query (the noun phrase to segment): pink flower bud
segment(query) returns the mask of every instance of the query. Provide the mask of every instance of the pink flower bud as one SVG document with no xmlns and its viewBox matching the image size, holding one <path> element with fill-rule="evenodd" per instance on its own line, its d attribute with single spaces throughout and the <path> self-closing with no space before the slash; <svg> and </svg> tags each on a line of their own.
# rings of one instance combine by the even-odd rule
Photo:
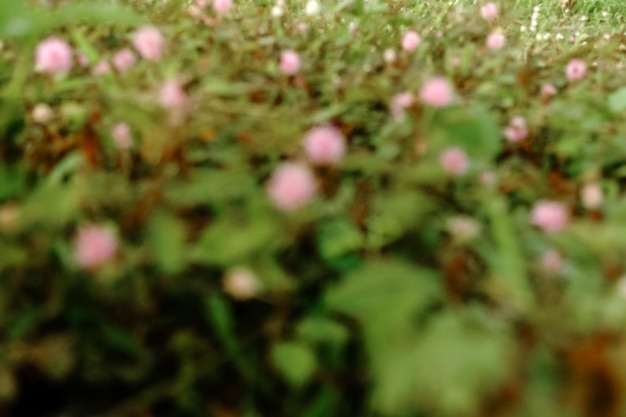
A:
<svg viewBox="0 0 626 417">
<path fill-rule="evenodd" d="M 501 49 L 505 46 L 506 42 L 506 39 L 504 35 L 500 32 L 493 32 L 487 37 L 486 44 L 488 48 L 493 49 Z"/>
<path fill-rule="evenodd" d="M 458 176 L 462 175 L 466 173 L 469 167 L 470 163 L 468 158 L 465 152 L 461 148 L 455 147 L 449 147 L 443 151 L 441 155 L 439 160 L 441 165 L 445 171 L 451 174 Z"/>
<path fill-rule="evenodd" d="M 578 59 L 574 59 L 569 62 L 566 68 L 566 75 L 567 79 L 571 82 L 579 81 L 585 77 L 587 67 L 584 61 Z"/>
<path fill-rule="evenodd" d="M 548 98 L 555 95 L 557 92 L 556 88 L 553 84 L 549 83 L 547 83 L 542 86 L 541 91 L 541 96 L 545 98 Z"/>
<path fill-rule="evenodd" d="M 54 115 L 52 108 L 48 105 L 44 103 L 39 103 L 33 108 L 32 113 L 32 118 L 36 123 L 45 124 L 51 120 Z"/>
<path fill-rule="evenodd" d="M 508 126 L 504 130 L 504 135 L 506 139 L 510 142 L 518 142 L 524 140 L 528 135 L 528 129 L 526 121 L 523 117 L 519 116 L 514 116 L 510 121 Z"/>
<path fill-rule="evenodd" d="M 531 212 L 531 223 L 549 233 L 557 232 L 563 229 L 567 226 L 569 219 L 569 214 L 566 207 L 562 204 L 558 202 L 543 200 L 536 203 Z"/>
<path fill-rule="evenodd" d="M 421 43 L 421 39 L 418 33 L 414 31 L 409 31 L 403 36 L 401 44 L 404 51 L 410 52 L 414 51 L 419 45 Z"/>
<path fill-rule="evenodd" d="M 591 183 L 585 184 L 581 190 L 580 196 L 582 201 L 583 206 L 588 209 L 597 209 L 602 205 L 603 201 L 603 193 L 602 189 L 598 183 L 593 182 Z"/>
<path fill-rule="evenodd" d="M 161 87 L 159 93 L 159 104 L 164 108 L 170 110 L 181 110 L 186 108 L 189 104 L 189 99 L 179 82 L 173 78 L 164 82 Z"/>
<path fill-rule="evenodd" d="M 82 268 L 93 269 L 107 263 L 113 259 L 117 251 L 117 243 L 116 238 L 112 230 L 107 227 L 95 225 L 82 226 L 78 231 L 74 247 L 74 258 L 76 263 Z"/>
<path fill-rule="evenodd" d="M 313 164 L 333 164 L 339 161 L 344 155 L 346 151 L 346 140 L 338 129 L 332 126 L 327 125 L 315 127 L 308 131 L 304 139 L 304 146 L 307 157 Z"/>
<path fill-rule="evenodd" d="M 228 12 L 232 6 L 232 0 L 213 0 L 213 7 L 217 14 L 222 15 Z"/>
<path fill-rule="evenodd" d="M 498 5 L 492 2 L 489 2 L 482 6 L 480 10 L 481 15 L 483 19 L 490 21 L 496 18 L 498 14 Z"/>
<path fill-rule="evenodd" d="M 93 67 L 92 71 L 92 75 L 97 76 L 103 75 L 109 73 L 111 69 L 110 66 L 109 62 L 105 60 L 101 60 L 97 65 Z"/>
<path fill-rule="evenodd" d="M 316 195 L 316 182 L 314 177 L 307 167 L 298 163 L 288 163 L 283 164 L 276 169 L 269 181 L 267 192 L 275 207 L 283 211 L 293 211 L 302 207 L 308 203 Z"/>
<path fill-rule="evenodd" d="M 136 57 L 134 53 L 129 49 L 125 48 L 116 53 L 113 57 L 112 61 L 114 66 L 117 71 L 122 72 L 134 65 L 136 61 Z"/>
<path fill-rule="evenodd" d="M 391 100 L 390 107 L 390 111 L 393 117 L 397 120 L 402 120 L 405 116 L 405 110 L 410 107 L 415 103 L 415 98 L 413 94 L 408 92 L 404 92 L 395 95 Z"/>
<path fill-rule="evenodd" d="M 66 75 L 71 69 L 73 64 L 72 60 L 73 56 L 72 50 L 68 43 L 58 38 L 50 37 L 39 43 L 35 52 L 35 71 L 55 75 Z"/>
<path fill-rule="evenodd" d="M 282 74 L 287 75 L 295 75 L 300 69 L 301 65 L 301 61 L 299 56 L 297 52 L 290 50 L 286 50 L 281 53 L 279 66 L 279 70 Z"/>
<path fill-rule="evenodd" d="M 454 91 L 449 81 L 442 77 L 436 77 L 428 80 L 426 82 L 422 87 L 420 91 L 420 99 L 423 103 L 438 108 L 448 107 L 454 101 Z"/>
<path fill-rule="evenodd" d="M 127 124 L 122 122 L 115 125 L 111 132 L 113 139 L 118 149 L 129 149 L 132 145 L 132 136 L 130 128 Z"/>
<path fill-rule="evenodd" d="M 132 41 L 133 46 L 138 52 L 142 58 L 152 61 L 157 61 L 161 59 L 163 52 L 165 42 L 161 33 L 156 27 L 147 26 L 139 29 L 134 35 Z"/>
</svg>

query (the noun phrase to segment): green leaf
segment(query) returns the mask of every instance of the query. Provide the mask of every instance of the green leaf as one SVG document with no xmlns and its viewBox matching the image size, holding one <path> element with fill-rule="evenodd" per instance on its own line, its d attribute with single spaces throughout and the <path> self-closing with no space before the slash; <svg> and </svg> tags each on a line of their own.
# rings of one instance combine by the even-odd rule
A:
<svg viewBox="0 0 626 417">
<path fill-rule="evenodd" d="M 152 253 L 154 261 L 163 272 L 167 274 L 176 274 L 185 269 L 185 239 L 186 237 L 184 224 L 174 216 L 165 212 L 161 211 L 154 214 L 151 218 L 148 227 L 148 243 Z"/>
<path fill-rule="evenodd" d="M 325 259 L 329 260 L 353 251 L 360 249 L 363 245 L 364 241 L 363 237 L 358 229 L 352 222 L 347 219 L 339 219 L 321 224 L 318 228 L 318 244 L 321 256 Z"/>
<path fill-rule="evenodd" d="M 502 141 L 500 131 L 495 120 L 488 110 L 482 106 L 472 106 L 474 107 L 448 112 L 446 114 L 442 122 L 447 128 L 448 139 L 447 144 L 463 148 L 473 159 L 492 159 L 500 150 Z"/>
<path fill-rule="evenodd" d="M 616 114 L 623 112 L 626 108 L 626 87 L 622 87 L 608 96 L 608 106 L 611 111 Z"/>
<path fill-rule="evenodd" d="M 299 323 L 296 329 L 296 334 L 298 338 L 313 344 L 322 343 L 326 343 L 341 346 L 345 344 L 349 338 L 349 334 L 347 329 L 335 321 L 321 317 L 308 317 Z"/>
<path fill-rule="evenodd" d="M 313 352 L 308 346 L 294 342 L 279 342 L 272 347 L 271 355 L 273 364 L 287 382 L 295 387 L 302 387 L 307 383 L 315 372 L 317 367 L 316 358 Z"/>
</svg>

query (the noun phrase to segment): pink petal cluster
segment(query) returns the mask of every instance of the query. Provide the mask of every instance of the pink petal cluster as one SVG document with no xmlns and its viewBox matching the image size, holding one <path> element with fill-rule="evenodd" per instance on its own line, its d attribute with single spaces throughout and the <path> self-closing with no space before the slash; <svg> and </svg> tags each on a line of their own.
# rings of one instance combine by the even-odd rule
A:
<svg viewBox="0 0 626 417">
<path fill-rule="evenodd" d="M 129 49 L 125 48 L 116 53 L 113 57 L 112 61 L 113 65 L 117 71 L 122 72 L 134 65 L 136 61 L 136 57 L 134 53 Z"/>
<path fill-rule="evenodd" d="M 418 33 L 414 31 L 408 31 L 403 37 L 401 43 L 402 49 L 408 52 L 414 51 L 421 43 L 421 39 Z"/>
<path fill-rule="evenodd" d="M 186 108 L 189 104 L 189 99 L 179 81 L 171 79 L 164 82 L 161 87 L 159 93 L 159 104 L 164 108 L 170 110 L 181 110 Z"/>
<path fill-rule="evenodd" d="M 55 75 L 62 75 L 66 74 L 71 70 L 73 63 L 73 54 L 72 49 L 68 43 L 61 39 L 54 37 L 50 37 L 40 42 L 37 47 L 35 53 L 35 71 Z"/>
<path fill-rule="evenodd" d="M 146 26 L 139 29 L 133 36 L 132 43 L 135 48 L 142 58 L 152 61 L 157 61 L 162 58 L 165 41 L 163 36 L 157 28 L 150 26 Z"/>
<path fill-rule="evenodd" d="M 557 250 L 553 249 L 549 249 L 542 256 L 540 264 L 542 269 L 546 272 L 552 274 L 557 274 L 561 272 L 563 268 L 563 258 L 561 254 Z"/>
<path fill-rule="evenodd" d="M 107 227 L 96 225 L 88 225 L 80 228 L 75 239 L 74 252 L 74 260 L 80 267 L 90 269 L 96 268 L 105 264 L 113 259 L 117 251 L 117 241 L 115 235 L 111 229 Z"/>
<path fill-rule="evenodd" d="M 309 169 L 303 165 L 298 163 L 286 162 L 277 168 L 269 180 L 267 191 L 269 196 L 275 207 L 283 211 L 293 211 L 302 207 L 308 203 L 315 196 L 317 188 L 315 178 Z"/>
<path fill-rule="evenodd" d="M 287 75 L 295 75 L 300 69 L 301 65 L 301 61 L 298 53 L 292 50 L 286 50 L 281 53 L 279 65 L 279 70 L 282 74 Z"/>
<path fill-rule="evenodd" d="M 546 200 L 541 200 L 534 205 L 531 214 L 531 223 L 543 230 L 550 233 L 557 232 L 563 229 L 567 226 L 569 219 L 569 214 L 566 206 L 558 202 Z"/>
<path fill-rule="evenodd" d="M 113 127 L 111 133 L 113 139 L 118 149 L 129 149 L 132 145 L 132 136 L 130 127 L 126 123 L 120 122 Z"/>
<path fill-rule="evenodd" d="M 249 269 L 245 267 L 235 267 L 227 272 L 223 280 L 223 287 L 224 291 L 235 299 L 241 301 L 249 300 L 258 295 L 260 288 L 258 280 L 254 273 Z"/>
<path fill-rule="evenodd" d="M 566 75 L 567 79 L 571 82 L 578 81 L 584 78 L 586 73 L 587 67 L 585 62 L 581 60 L 577 59 L 573 59 L 567 64 L 566 71 Z"/>
<path fill-rule="evenodd" d="M 529 132 L 527 126 L 526 121 L 523 117 L 519 116 L 514 116 L 509 122 L 508 126 L 504 130 L 504 136 L 508 141 L 513 143 L 521 141 L 527 138 Z"/>
<path fill-rule="evenodd" d="M 442 77 L 435 77 L 426 81 L 426 82 L 422 87 L 419 94 L 421 100 L 424 104 L 432 106 L 432 107 L 441 108 L 449 106 L 454 101 L 454 91 L 452 86 L 446 78 Z"/>
<path fill-rule="evenodd" d="M 470 163 L 469 159 L 466 154 L 461 148 L 457 147 L 449 147 L 442 152 L 440 156 L 439 161 L 444 170 L 449 173 L 458 176 L 465 174 L 469 168 Z"/>
<path fill-rule="evenodd" d="M 339 161 L 344 155 L 346 151 L 346 140 L 340 131 L 335 127 L 328 125 L 313 127 L 306 134 L 304 140 L 304 148 L 308 159 L 314 164 L 333 164 Z"/>
<path fill-rule="evenodd" d="M 214 9 L 218 15 L 222 15 L 228 12 L 232 6 L 232 0 L 213 0 L 213 7 Z"/>
<path fill-rule="evenodd" d="M 541 89 L 541 93 L 540 93 L 543 98 L 548 98 L 552 96 L 556 95 L 557 91 L 556 87 L 552 84 L 551 83 L 547 83 L 543 85 Z"/>
<path fill-rule="evenodd" d="M 494 32 L 487 36 L 486 43 L 487 47 L 491 49 L 502 49 L 506 44 L 506 37 L 500 32 Z"/>
<path fill-rule="evenodd" d="M 498 13 L 498 8 L 497 4 L 493 2 L 489 2 L 482 6 L 480 10 L 481 15 L 483 19 L 488 20 L 488 21 L 493 20 L 497 17 Z"/>
<path fill-rule="evenodd" d="M 405 110 L 410 107 L 415 103 L 415 98 L 413 94 L 408 92 L 403 92 L 395 95 L 391 100 L 390 107 L 390 111 L 393 117 L 397 120 L 402 120 L 405 116 Z"/>
<path fill-rule="evenodd" d="M 105 60 L 102 60 L 97 64 L 93 67 L 91 73 L 95 76 L 99 76 L 110 72 L 111 68 L 109 62 Z"/>
</svg>

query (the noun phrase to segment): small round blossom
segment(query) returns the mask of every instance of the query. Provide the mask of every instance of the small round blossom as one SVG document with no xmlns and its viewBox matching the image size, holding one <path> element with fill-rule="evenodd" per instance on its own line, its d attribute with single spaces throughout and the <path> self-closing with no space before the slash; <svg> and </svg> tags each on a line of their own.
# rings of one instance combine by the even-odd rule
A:
<svg viewBox="0 0 626 417">
<path fill-rule="evenodd" d="M 391 100 L 390 107 L 390 111 L 393 117 L 397 120 L 402 120 L 405 116 L 405 110 L 410 107 L 415 103 L 415 98 L 413 94 L 408 92 L 403 92 L 395 95 Z"/>
<path fill-rule="evenodd" d="M 105 264 L 113 259 L 117 251 L 117 243 L 115 235 L 111 229 L 107 227 L 95 225 L 84 226 L 79 229 L 75 240 L 74 249 L 74 260 L 80 267 L 90 269 L 96 268 Z"/>
<path fill-rule="evenodd" d="M 455 216 L 446 220 L 446 229 L 455 240 L 459 242 L 466 242 L 471 240 L 479 235 L 482 229 L 481 224 L 471 217 L 467 216 Z"/>
<path fill-rule="evenodd" d="M 483 19 L 490 21 L 496 18 L 498 14 L 498 8 L 497 4 L 493 2 L 489 2 L 482 6 L 480 10 L 481 15 Z"/>
<path fill-rule="evenodd" d="M 401 44 L 403 50 L 410 52 L 414 51 L 419 45 L 421 41 L 421 39 L 418 33 L 414 31 L 409 31 L 403 36 Z"/>
<path fill-rule="evenodd" d="M 159 93 L 159 103 L 163 108 L 171 110 L 180 110 L 185 108 L 189 103 L 189 99 L 178 80 L 171 79 L 164 82 L 161 87 Z"/>
<path fill-rule="evenodd" d="M 279 70 L 282 74 L 287 75 L 295 75 L 300 69 L 301 65 L 301 61 L 298 53 L 292 50 L 286 50 L 281 53 L 279 65 Z"/>
<path fill-rule="evenodd" d="M 553 274 L 557 274 L 561 272 L 563 268 L 563 257 L 556 249 L 550 249 L 543 253 L 540 263 L 541 269 L 548 273 Z"/>
<path fill-rule="evenodd" d="M 397 55 L 395 50 L 390 48 L 384 51 L 383 54 L 384 61 L 389 64 L 391 64 L 396 61 Z"/>
<path fill-rule="evenodd" d="M 232 0 L 213 0 L 213 7 L 215 11 L 218 15 L 222 15 L 228 12 L 232 6 Z"/>
<path fill-rule="evenodd" d="M 88 67 L 90 63 L 89 58 L 83 53 L 78 53 L 77 55 L 76 53 L 76 58 L 80 66 L 84 68 Z"/>
<path fill-rule="evenodd" d="M 105 60 L 102 60 L 92 68 L 92 75 L 97 76 L 98 76 L 109 73 L 111 69 L 110 66 L 109 62 Z"/>
<path fill-rule="evenodd" d="M 113 57 L 112 60 L 113 65 L 117 71 L 122 72 L 134 65 L 136 61 L 136 57 L 134 53 L 129 49 L 125 48 L 116 53 Z"/>
<path fill-rule="evenodd" d="M 118 149 L 129 149 L 132 145 L 132 136 L 130 127 L 125 123 L 122 122 L 115 125 L 112 129 L 111 134 L 114 141 Z"/>
<path fill-rule="evenodd" d="M 462 175 L 466 173 L 469 167 L 470 163 L 468 158 L 465 152 L 461 148 L 455 147 L 449 147 L 442 152 L 440 156 L 439 161 L 444 170 L 449 173 L 458 176 Z"/>
<path fill-rule="evenodd" d="M 526 121 L 523 117 L 519 116 L 514 116 L 510 121 L 508 125 L 504 130 L 504 136 L 508 141 L 513 143 L 521 141 L 527 138 L 528 134 L 528 129 Z"/>
<path fill-rule="evenodd" d="M 304 149 L 309 161 L 315 164 L 332 164 L 338 162 L 344 155 L 346 151 L 346 140 L 338 129 L 329 125 L 325 125 L 312 128 L 306 134 L 304 140 Z"/>
<path fill-rule="evenodd" d="M 50 37 L 39 43 L 35 52 L 35 71 L 50 74 L 59 75 L 63 75 L 68 73 L 72 67 L 73 61 L 73 55 L 72 50 L 68 43 L 61 39 L 53 37 Z"/>
<path fill-rule="evenodd" d="M 446 78 L 440 77 L 435 77 L 426 81 L 426 82 L 422 87 L 419 95 L 422 102 L 433 107 L 440 108 L 449 106 L 454 101 L 454 90 L 450 83 Z"/>
<path fill-rule="evenodd" d="M 310 170 L 303 164 L 287 162 L 278 167 L 273 174 L 269 181 L 267 191 L 270 198 L 275 207 L 283 211 L 294 211 L 306 205 L 316 195 L 316 182 L 314 177 Z"/>
<path fill-rule="evenodd" d="M 138 52 L 142 58 L 152 61 L 157 61 L 161 59 L 163 52 L 165 42 L 162 34 L 157 28 L 150 26 L 146 26 L 139 29 L 134 35 L 132 41 L 133 46 Z"/>
<path fill-rule="evenodd" d="M 602 189 L 599 184 L 595 182 L 591 182 L 583 186 L 580 192 L 580 195 L 583 206 L 588 209 L 597 209 L 602 205 L 603 201 L 603 193 Z"/>
<path fill-rule="evenodd" d="M 585 77 L 587 67 L 584 61 L 578 59 L 574 59 L 569 62 L 566 68 L 566 75 L 567 79 L 571 82 L 578 81 Z"/>
<path fill-rule="evenodd" d="M 543 230 L 550 233 L 557 232 L 563 229 L 567 226 L 569 219 L 569 215 L 566 206 L 558 202 L 545 200 L 543 200 L 536 203 L 531 212 L 531 223 Z"/>
<path fill-rule="evenodd" d="M 235 299 L 241 301 L 249 300 L 257 296 L 260 290 L 260 286 L 257 278 L 251 270 L 245 267 L 235 267 L 226 273 L 223 280 L 223 287 L 224 291 Z"/>
<path fill-rule="evenodd" d="M 487 47 L 491 49 L 501 49 L 505 46 L 506 42 L 506 37 L 500 32 L 494 32 L 489 35 L 488 36 L 486 42 Z"/>
<path fill-rule="evenodd" d="M 33 119 L 36 123 L 45 124 L 51 120 L 54 114 L 52 108 L 48 105 L 44 103 L 38 103 L 33 109 L 31 114 Z"/>
<path fill-rule="evenodd" d="M 551 83 L 547 83 L 542 86 L 541 91 L 541 96 L 545 98 L 548 98 L 552 96 L 556 95 L 557 91 L 555 86 Z"/>
</svg>

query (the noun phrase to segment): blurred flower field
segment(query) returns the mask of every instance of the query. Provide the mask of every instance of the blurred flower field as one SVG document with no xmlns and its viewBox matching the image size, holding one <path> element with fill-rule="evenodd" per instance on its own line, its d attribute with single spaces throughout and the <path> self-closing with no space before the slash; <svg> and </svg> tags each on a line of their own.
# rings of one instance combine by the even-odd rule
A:
<svg viewBox="0 0 626 417">
<path fill-rule="evenodd" d="M 616 0 L 536 1 L 280 0 L 6 0 L 0 2 L 0 415 L 11 417 L 149 417 L 172 416 L 258 417 L 624 417 L 626 408 L 626 4 Z"/>
</svg>

